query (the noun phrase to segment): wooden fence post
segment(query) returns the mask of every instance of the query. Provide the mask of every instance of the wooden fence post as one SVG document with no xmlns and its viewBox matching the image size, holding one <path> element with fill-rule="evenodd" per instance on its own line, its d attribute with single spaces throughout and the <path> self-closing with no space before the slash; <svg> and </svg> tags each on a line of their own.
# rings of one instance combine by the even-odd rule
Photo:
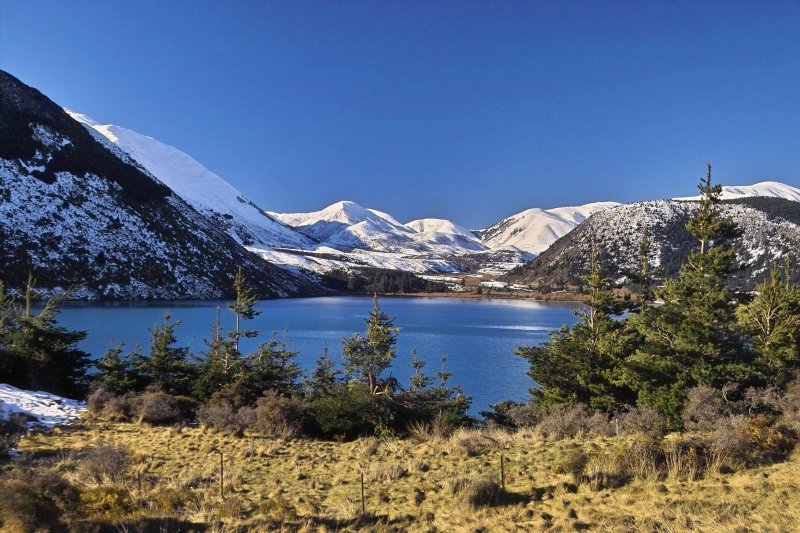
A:
<svg viewBox="0 0 800 533">
<path fill-rule="evenodd" d="M 364 473 L 362 468 L 360 477 L 361 481 L 361 501 L 362 515 L 365 515 L 365 498 L 364 477 Z"/>
</svg>

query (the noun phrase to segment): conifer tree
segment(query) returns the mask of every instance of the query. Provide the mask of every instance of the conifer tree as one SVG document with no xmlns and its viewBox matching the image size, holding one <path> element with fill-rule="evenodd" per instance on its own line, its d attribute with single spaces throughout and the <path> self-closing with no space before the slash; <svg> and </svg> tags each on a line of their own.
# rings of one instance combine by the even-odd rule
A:
<svg viewBox="0 0 800 533">
<path fill-rule="evenodd" d="M 292 395 L 298 393 L 298 380 L 303 373 L 295 360 L 298 352 L 289 350 L 285 340 L 279 340 L 274 336 L 270 340 L 258 346 L 257 350 L 246 357 L 247 380 L 251 387 L 259 394 L 269 389 L 277 391 L 285 395 Z"/>
<path fill-rule="evenodd" d="M 395 356 L 395 346 L 399 329 L 393 326 L 393 320 L 385 312 L 380 309 L 377 293 L 374 297 L 374 306 L 366 322 L 367 326 L 365 336 L 358 334 L 343 340 L 343 354 L 345 361 L 345 372 L 349 375 L 355 375 L 367 384 L 372 394 L 378 394 L 380 376 L 391 364 Z"/>
<path fill-rule="evenodd" d="M 657 294 L 665 304 L 647 309 L 633 319 L 633 325 L 643 338 L 642 346 L 625 363 L 621 380 L 637 391 L 639 402 L 656 407 L 675 427 L 679 427 L 685 392 L 688 388 L 700 385 L 720 387 L 727 382 L 750 383 L 757 378 L 735 319 L 735 298 L 726 285 L 735 254 L 726 241 L 736 233 L 733 221 L 720 214 L 721 185 L 712 184 L 710 162 L 706 174 L 699 187 L 701 194 L 698 211 L 687 224 L 687 229 L 697 239 L 698 249 L 691 253 L 675 279 L 668 280 Z"/>
<path fill-rule="evenodd" d="M 243 361 L 235 346 L 235 337 L 231 334 L 223 335 L 218 307 L 215 324 L 212 329 L 212 338 L 204 341 L 206 345 L 205 358 L 199 366 L 199 374 L 193 386 L 193 394 L 200 399 L 208 399 L 216 392 L 243 376 L 245 370 Z"/>
<path fill-rule="evenodd" d="M 751 338 L 756 355 L 756 362 L 769 377 L 769 381 L 774 385 L 781 386 L 791 377 L 792 373 L 800 367 L 800 291 L 790 283 L 791 273 L 787 262 L 783 273 L 776 267 L 772 267 L 768 278 L 756 286 L 756 297 L 749 303 L 741 305 L 737 308 L 737 315 L 740 323 Z"/>
<path fill-rule="evenodd" d="M 629 403 L 633 393 L 626 387 L 618 383 L 618 373 L 619 365 L 629 351 L 632 337 L 624 322 L 617 322 L 611 317 L 620 311 L 610 290 L 608 281 L 603 274 L 599 264 L 597 251 L 594 245 L 589 260 L 589 271 L 583 278 L 589 293 L 589 298 L 582 309 L 575 311 L 579 321 L 571 328 L 565 325 L 559 330 L 551 333 L 548 342 L 539 346 L 517 348 L 515 353 L 527 359 L 531 365 L 528 374 L 540 385 L 530 391 L 541 408 L 580 402 L 595 410 L 609 411 L 621 404 Z"/>
<path fill-rule="evenodd" d="M 336 368 L 334 361 L 330 358 L 327 345 L 322 351 L 316 362 L 315 368 L 304 384 L 307 396 L 315 399 L 331 393 L 339 382 L 339 377 L 340 373 Z"/>
<path fill-rule="evenodd" d="M 141 371 L 151 384 L 161 387 L 166 392 L 173 394 L 185 394 L 189 392 L 195 373 L 195 368 L 190 359 L 191 355 L 187 347 L 176 347 L 177 339 L 175 330 L 181 321 L 170 321 L 170 314 L 164 314 L 164 324 L 154 326 L 151 330 L 151 346 L 149 356 L 143 360 Z"/>
<path fill-rule="evenodd" d="M 119 344 L 110 347 L 100 359 L 96 362 L 96 366 L 99 371 L 95 379 L 98 384 L 109 393 L 116 395 L 121 395 L 132 391 L 136 389 L 138 382 L 134 368 L 130 358 L 123 355 L 123 345 Z"/>
<path fill-rule="evenodd" d="M 22 302 L 16 302 L 4 295 L 1 302 L 3 318 L 2 335 L 7 364 L 3 365 L 10 378 L 9 384 L 24 388 L 30 388 L 78 398 L 85 394 L 88 382 L 86 373 L 90 364 L 89 355 L 78 348 L 76 344 L 86 337 L 86 331 L 70 331 L 58 325 L 57 320 L 60 306 L 73 294 L 73 288 L 62 294 L 53 295 L 45 300 L 40 311 L 34 313 L 34 303 L 40 300 L 33 277 L 29 276 L 28 282 L 22 296 Z"/>
<path fill-rule="evenodd" d="M 258 331 L 250 329 L 242 329 L 242 321 L 247 320 L 251 320 L 262 313 L 256 310 L 255 306 L 258 302 L 257 296 L 247 285 L 241 265 L 237 270 L 234 280 L 235 301 L 227 306 L 235 315 L 235 323 L 234 338 L 236 351 L 240 353 L 240 338 L 254 338 L 258 336 Z"/>
</svg>

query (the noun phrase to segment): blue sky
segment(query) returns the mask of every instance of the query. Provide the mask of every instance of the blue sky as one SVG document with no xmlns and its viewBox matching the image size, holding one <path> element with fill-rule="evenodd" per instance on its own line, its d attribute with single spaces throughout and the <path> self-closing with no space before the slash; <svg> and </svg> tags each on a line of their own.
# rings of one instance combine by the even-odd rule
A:
<svg viewBox="0 0 800 533">
<path fill-rule="evenodd" d="M 133 2 L 2 0 L 0 4 L 0 66 L 68 108 L 144 133 L 182 149 L 228 180 L 263 208 L 285 212 L 315 210 L 343 198 L 386 211 L 403 220 L 432 216 L 450 218 L 470 227 L 483 227 L 524 208 L 570 205 L 603 200 L 629 201 L 691 194 L 708 158 L 718 179 L 731 185 L 774 179 L 800 187 L 800 2 L 773 0 L 767 2 L 435 1 L 218 2 L 137 0 Z"/>
</svg>

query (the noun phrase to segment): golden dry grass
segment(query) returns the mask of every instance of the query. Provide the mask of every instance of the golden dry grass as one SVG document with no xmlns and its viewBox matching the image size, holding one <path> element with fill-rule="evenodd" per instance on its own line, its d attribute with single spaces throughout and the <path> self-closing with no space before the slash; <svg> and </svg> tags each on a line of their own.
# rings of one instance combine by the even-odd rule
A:
<svg viewBox="0 0 800 533">
<path fill-rule="evenodd" d="M 176 429 L 97 422 L 44 434 L 30 434 L 19 444 L 22 454 L 55 469 L 77 485 L 89 487 L 78 466 L 82 453 L 102 442 L 130 449 L 135 459 L 124 483 L 137 501 L 134 517 L 172 517 L 210 525 L 217 531 L 269 530 L 304 531 L 362 530 L 383 531 L 686 531 L 731 532 L 758 531 L 796 531 L 800 522 L 800 458 L 797 453 L 786 462 L 729 474 L 707 473 L 699 480 L 629 480 L 619 488 L 600 488 L 588 482 L 574 487 L 572 474 L 559 474 L 554 466 L 561 458 L 580 449 L 590 457 L 587 472 L 612 468 L 615 458 L 628 444 L 624 438 L 544 442 L 531 433 L 508 434 L 500 431 L 459 431 L 449 438 L 433 438 L 428 441 L 364 439 L 349 444 L 306 440 L 273 440 L 252 436 L 236 438 L 195 428 Z M 506 493 L 498 505 L 472 508 L 454 487 L 479 480 L 500 480 L 500 454 L 505 458 Z M 219 451 L 225 457 L 225 499 L 219 497 Z M 367 516 L 361 516 L 361 473 L 365 480 Z"/>
</svg>

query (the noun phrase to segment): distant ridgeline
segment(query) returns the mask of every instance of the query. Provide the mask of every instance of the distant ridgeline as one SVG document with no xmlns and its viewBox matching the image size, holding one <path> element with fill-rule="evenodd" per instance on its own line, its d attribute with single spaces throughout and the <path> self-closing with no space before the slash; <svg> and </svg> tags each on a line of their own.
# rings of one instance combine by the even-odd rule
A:
<svg viewBox="0 0 800 533">
<path fill-rule="evenodd" d="M 686 229 L 686 224 L 699 204 L 693 201 L 659 200 L 622 205 L 595 214 L 574 230 L 557 241 L 534 261 L 513 270 L 504 278 L 517 284 L 528 284 L 542 292 L 564 290 L 581 292 L 583 283 L 580 278 L 588 271 L 588 260 L 593 244 L 597 247 L 600 265 L 614 285 L 624 285 L 640 265 L 640 247 L 645 230 L 650 238 L 649 257 L 657 278 L 661 280 L 674 276 L 697 242 Z M 781 265 L 786 259 L 796 266 L 800 249 L 800 203 L 780 198 L 753 197 L 722 201 L 721 213 L 733 219 L 741 233 L 729 243 L 737 251 L 736 266 L 728 281 L 731 286 L 750 290 L 768 274 L 770 265 Z"/>
<path fill-rule="evenodd" d="M 120 150 L 82 126 L 48 98 L 7 73 L 0 71 L 0 256 L 0 277 L 10 289 L 22 287 L 31 272 L 39 288 L 56 291 L 72 285 L 83 285 L 75 295 L 82 298 L 119 299 L 215 298 L 228 294 L 236 265 L 242 265 L 255 287 L 264 297 L 320 293 L 319 286 L 306 276 L 280 269 L 246 251 L 239 243 L 200 214 Z"/>
</svg>

